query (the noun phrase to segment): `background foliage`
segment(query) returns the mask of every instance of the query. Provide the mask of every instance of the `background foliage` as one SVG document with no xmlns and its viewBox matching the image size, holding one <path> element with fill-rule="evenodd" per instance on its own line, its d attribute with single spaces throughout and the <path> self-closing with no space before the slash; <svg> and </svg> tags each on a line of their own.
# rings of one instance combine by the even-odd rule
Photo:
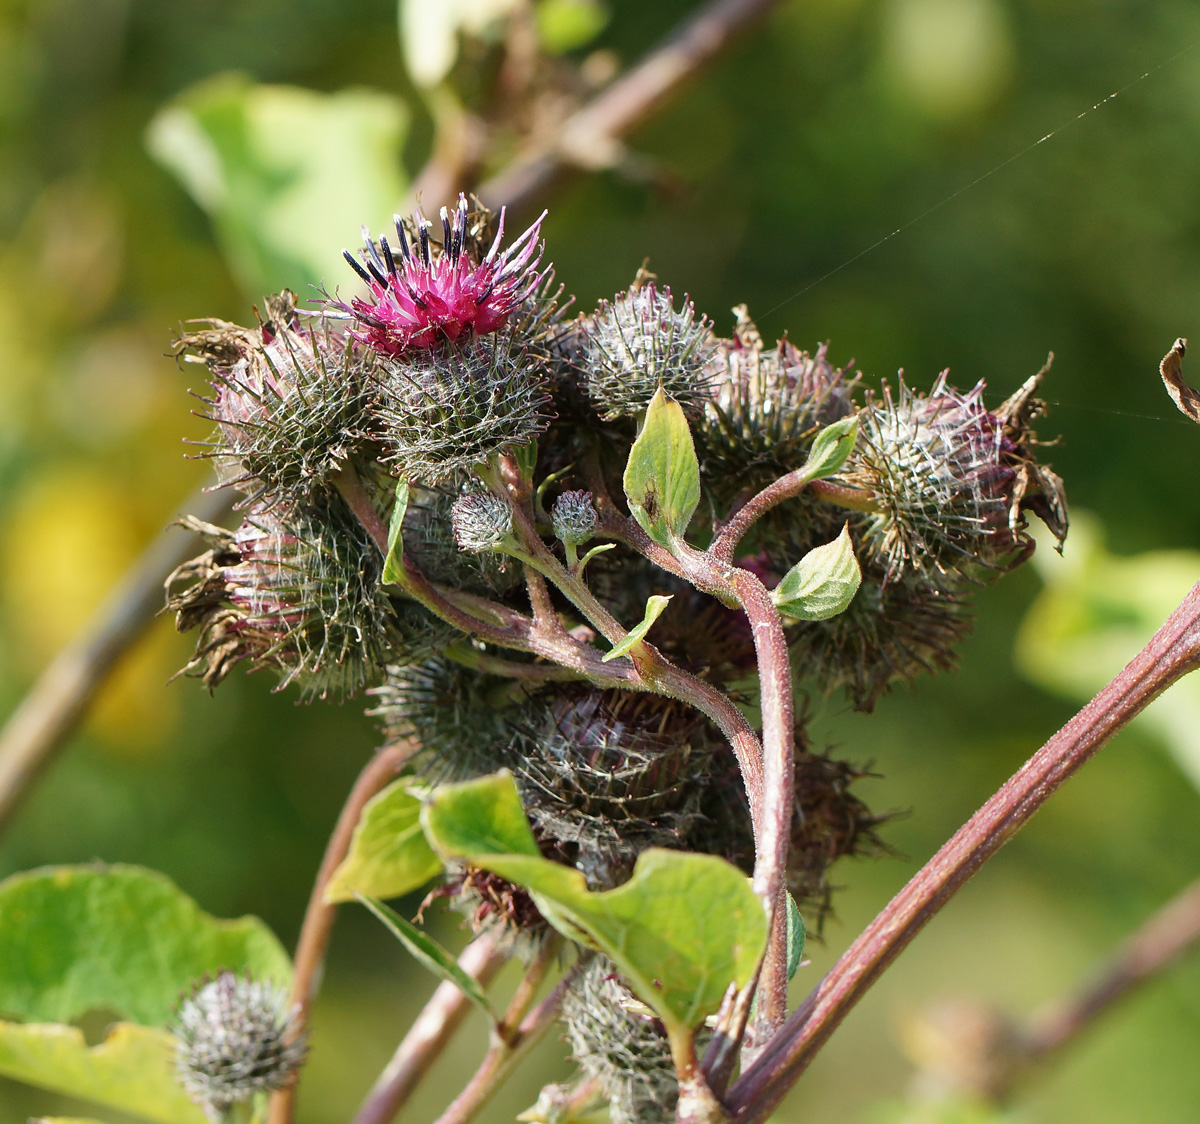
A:
<svg viewBox="0 0 1200 1124">
<path fill-rule="evenodd" d="M 1116 555 L 1200 544 L 1195 432 L 1170 412 L 1154 367 L 1175 336 L 1193 334 L 1200 289 L 1200 14 L 1188 0 L 807 0 L 787 3 L 631 141 L 648 159 L 653 183 L 612 174 L 577 179 L 548 201 L 547 252 L 584 309 L 628 282 L 642 260 L 729 331 L 731 305 L 745 300 L 762 328 L 808 346 L 829 338 L 835 363 L 855 358 L 872 379 L 903 368 L 919 387 L 948 365 L 961 386 L 985 377 L 999 399 L 1056 351 L 1046 435 L 1064 435 L 1052 458 L 1076 506 L 1095 512 Z M 375 148 L 338 146 L 339 130 L 297 127 L 305 96 L 276 98 L 271 130 L 330 167 L 382 159 L 399 190 L 424 161 L 431 120 L 402 66 L 392 0 L 3 0 L 0 24 L 0 708 L 8 709 L 205 472 L 182 456 L 178 437 L 203 438 L 184 391 L 202 380 L 165 359 L 175 326 L 197 315 L 244 320 L 265 266 L 223 254 L 212 222 L 147 149 L 147 127 L 164 106 L 204 108 L 250 82 L 341 92 L 376 116 L 360 132 Z M 160 620 L 0 844 L 0 873 L 96 858 L 158 867 L 216 916 L 258 912 L 290 944 L 337 806 L 376 738 L 359 705 L 298 707 L 261 676 L 234 678 L 211 700 L 192 683 L 164 684 L 187 648 Z M 1094 958 L 1200 869 L 1200 798 L 1164 745 L 1171 722 L 1132 729 L 1064 791 L 919 940 L 837 1036 L 777 1118 L 819 1124 L 873 1118 L 875 1102 L 902 1092 L 907 1072 L 896 1034 L 931 995 L 964 992 L 1026 1011 L 1068 987 Z M 961 672 L 886 699 L 869 721 L 834 701 L 813 700 L 814 735 L 853 759 L 874 761 L 873 806 L 911 812 L 886 829 L 897 855 L 841 869 L 838 914 L 793 985 L 801 991 L 964 817 L 1074 709 L 1023 680 L 1012 659 L 1018 625 L 1041 585 L 1030 569 L 985 592 Z M 1103 1026 L 1023 1099 L 1016 1118 L 1032 1122 L 1193 1121 L 1200 1098 L 1200 964 L 1189 963 Z M 348 906 L 338 924 L 299 1116 L 307 1124 L 344 1122 L 432 986 L 365 911 Z M 691 5 L 613 0 L 608 24 L 588 46 L 632 62 Z M 317 241 L 303 213 L 287 210 L 253 234 L 278 241 L 291 225 L 300 258 L 315 244 L 353 245 L 374 201 L 346 174 L 346 208 L 323 216 Z M 1151 629 L 1120 591 L 1130 570 L 1093 568 L 1091 623 Z M 498 1123 L 532 1102 L 540 1083 L 566 1074 L 553 1041 L 530 1060 L 488 1118 Z M 0 1123 L 83 1109 L 0 1081 Z M 481 1027 L 436 1072 L 412 1114 L 422 1120 L 482 1049 Z M 1054 655 L 1024 663 L 1053 680 Z M 326 281 L 344 281 L 344 266 L 330 255 Z M 1118 97 L 1076 121 L 1076 115 L 1132 82 Z M 854 256 L 901 226 L 903 232 L 859 259 Z M 95 1042 L 106 1019 L 83 1026 Z"/>
</svg>

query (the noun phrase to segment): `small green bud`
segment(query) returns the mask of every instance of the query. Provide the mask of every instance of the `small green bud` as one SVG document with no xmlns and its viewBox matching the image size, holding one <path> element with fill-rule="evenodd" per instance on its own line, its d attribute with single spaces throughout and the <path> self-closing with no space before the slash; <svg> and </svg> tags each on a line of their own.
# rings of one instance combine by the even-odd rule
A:
<svg viewBox="0 0 1200 1124">
<path fill-rule="evenodd" d="M 566 491 L 559 495 L 552 508 L 551 517 L 555 536 L 566 545 L 577 547 L 589 541 L 593 536 L 598 517 L 592 502 L 592 493 L 588 491 Z"/>
<path fill-rule="evenodd" d="M 461 549 L 473 553 L 502 550 L 504 546 L 512 541 L 512 509 L 506 501 L 490 493 L 481 492 L 465 495 L 455 502 L 451 509 L 451 520 L 455 540 Z"/>
</svg>

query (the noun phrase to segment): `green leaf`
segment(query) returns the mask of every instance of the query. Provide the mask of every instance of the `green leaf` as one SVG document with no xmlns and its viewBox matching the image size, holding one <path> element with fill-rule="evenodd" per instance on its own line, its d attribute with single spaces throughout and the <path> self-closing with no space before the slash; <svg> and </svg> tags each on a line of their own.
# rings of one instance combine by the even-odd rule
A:
<svg viewBox="0 0 1200 1124">
<path fill-rule="evenodd" d="M 402 477 L 397 483 L 388 534 L 388 549 L 382 575 L 383 584 L 401 583 L 404 579 L 402 526 L 408 506 L 410 490 L 408 480 Z"/>
<path fill-rule="evenodd" d="M 812 444 L 808 458 L 802 471 L 809 480 L 821 479 L 837 473 L 844 465 L 855 445 L 858 428 L 857 415 L 852 415 L 831 424 L 819 432 Z"/>
<path fill-rule="evenodd" d="M 598 0 L 540 0 L 535 11 L 535 23 L 539 39 L 548 54 L 562 54 L 580 47 L 592 40 L 606 25 L 610 16 L 607 6 Z"/>
<path fill-rule="evenodd" d="M 539 857 L 540 852 L 529 826 L 519 794 L 510 774 L 504 771 L 464 782 L 436 787 L 423 805 L 421 815 L 426 836 L 437 851 L 460 853 L 512 853 Z"/>
<path fill-rule="evenodd" d="M 787 892 L 788 927 L 787 932 L 787 978 L 791 980 L 800 966 L 803 956 L 806 940 L 806 927 L 794 897 Z"/>
<path fill-rule="evenodd" d="M 522 816 L 525 831 L 480 831 L 479 823 L 499 821 L 507 824 L 521 801 L 510 775 L 499 774 L 481 781 L 439 787 L 425 806 L 423 822 L 431 842 L 439 852 L 485 868 L 529 890 L 545 919 L 570 938 L 601 950 L 615 963 L 639 997 L 661 1017 L 673 1039 L 699 1025 L 707 1015 L 717 1010 L 730 981 L 743 988 L 749 981 L 766 945 L 766 917 L 744 874 L 716 856 L 652 849 L 640 854 L 630 881 L 612 890 L 592 893 L 578 870 L 545 860 L 532 849 L 533 837 Z M 505 834 L 525 844 L 519 852 L 505 843 Z M 489 797 L 499 809 L 489 816 L 483 806 Z M 458 793 L 470 787 L 471 800 L 463 802 Z"/>
<path fill-rule="evenodd" d="M 334 872 L 325 890 L 325 902 L 332 903 L 350 901 L 359 893 L 382 899 L 397 897 L 419 888 L 442 870 L 442 864 L 429 846 L 420 824 L 421 795 L 413 778 L 401 778 L 382 790 L 365 805 L 354 831 L 347 855 Z"/>
<path fill-rule="evenodd" d="M 496 1017 L 490 1003 L 478 983 L 459 966 L 454 956 L 426 934 L 383 903 L 366 894 L 357 893 L 356 898 L 381 920 L 421 965 L 438 977 L 454 984 L 495 1021 Z"/>
<path fill-rule="evenodd" d="M 147 132 L 147 146 L 152 156 L 173 173 L 214 222 L 219 241 L 243 287 L 252 298 L 287 287 L 306 295 L 309 285 L 354 280 L 343 268 L 341 248 L 358 242 L 360 222 L 381 224 L 388 220 L 408 186 L 399 159 L 409 120 L 405 104 L 388 94 L 360 89 L 328 94 L 295 87 L 260 85 L 241 75 L 221 75 L 192 87 L 156 115 Z"/>
<path fill-rule="evenodd" d="M 848 607 L 861 584 L 861 570 L 855 556 L 847 525 L 836 540 L 813 549 L 785 575 L 771 594 L 772 600 L 782 614 L 801 620 L 824 620 L 837 615 Z"/>
<path fill-rule="evenodd" d="M 257 979 L 269 979 L 284 987 L 290 984 L 291 965 L 279 941 L 257 917 L 220 921 L 207 914 L 162 875 L 136 866 L 56 866 L 13 876 L 0 884 L 0 929 L 4 949 L 0 959 L 0 1013 L 30 1021 L 66 1023 L 99 1008 L 147 1025 L 166 1024 L 181 994 L 202 977 L 226 969 L 249 972 Z"/>
<path fill-rule="evenodd" d="M 631 512 L 650 537 L 665 548 L 674 551 L 682 540 L 700 498 L 700 477 L 698 460 L 687 420 L 681 406 L 659 387 L 649 405 L 641 431 L 631 450 L 624 475 L 624 488 Z"/>
<path fill-rule="evenodd" d="M 173 1080 L 173 1036 L 164 1030 L 122 1022 L 112 1027 L 103 1043 L 89 1048 L 80 1029 L 69 1025 L 0 1023 L 0 1074 L 38 1087 L 87 1100 L 165 1124 L 209 1124 L 205 1115 Z"/>
<path fill-rule="evenodd" d="M 629 631 L 625 638 L 601 658 L 603 663 L 628 653 L 636 644 L 640 643 L 671 600 L 671 596 L 653 595 L 647 601 L 643 619 L 639 624 Z"/>
</svg>

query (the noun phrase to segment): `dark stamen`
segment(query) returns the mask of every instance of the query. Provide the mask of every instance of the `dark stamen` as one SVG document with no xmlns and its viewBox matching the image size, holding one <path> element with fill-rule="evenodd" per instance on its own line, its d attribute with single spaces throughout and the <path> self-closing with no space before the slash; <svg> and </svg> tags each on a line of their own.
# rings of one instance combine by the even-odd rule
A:
<svg viewBox="0 0 1200 1124">
<path fill-rule="evenodd" d="M 378 250 L 374 242 L 369 236 L 364 226 L 364 238 L 370 261 L 374 263 L 382 273 L 385 267 Z"/>
<path fill-rule="evenodd" d="M 367 267 L 373 277 L 380 287 L 386 290 L 388 287 L 388 282 L 381 269 L 373 261 L 367 262 Z"/>
<path fill-rule="evenodd" d="M 430 225 L 425 220 L 421 220 L 419 229 L 420 247 L 420 254 L 423 261 L 427 266 L 431 264 L 429 240 L 428 230 Z"/>
<path fill-rule="evenodd" d="M 379 240 L 387 266 L 389 275 L 393 278 L 397 276 L 397 267 L 390 247 L 386 240 L 385 236 L 381 235 Z"/>
<path fill-rule="evenodd" d="M 395 227 L 398 237 L 402 255 L 406 261 L 411 261 L 411 255 L 404 229 L 402 221 L 399 216 L 394 216 L 394 221 Z"/>
<path fill-rule="evenodd" d="M 353 255 L 349 251 L 344 249 L 342 254 L 346 260 L 363 281 L 370 285 L 372 284 L 372 278 Z"/>
</svg>

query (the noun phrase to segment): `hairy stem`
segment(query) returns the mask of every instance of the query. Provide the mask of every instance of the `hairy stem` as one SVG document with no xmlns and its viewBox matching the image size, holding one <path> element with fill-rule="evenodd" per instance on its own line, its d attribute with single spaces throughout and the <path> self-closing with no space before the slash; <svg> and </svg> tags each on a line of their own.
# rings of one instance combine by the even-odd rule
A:
<svg viewBox="0 0 1200 1124">
<path fill-rule="evenodd" d="M 863 512 L 876 510 L 876 502 L 869 493 L 822 480 L 811 481 L 802 468 L 780 477 L 750 499 L 731 515 L 707 551 L 720 562 L 730 563 L 738 544 L 750 528 L 770 510 L 787 500 L 808 491 L 825 501 L 848 509 Z"/>
<path fill-rule="evenodd" d="M 581 672 L 553 664 L 520 662 L 509 660 L 478 650 L 466 641 L 450 643 L 442 652 L 449 659 L 461 665 L 487 674 L 530 683 L 540 683 L 578 681 L 586 678 Z"/>
<path fill-rule="evenodd" d="M 1057 733 L 969 820 L 868 926 L 730 1091 L 727 1102 L 739 1124 L 755 1124 L 766 1119 L 845 1016 L 914 937 L 987 860 L 1024 825 L 1056 789 L 1161 692 L 1200 663 L 1200 585 L 1196 586 L 1141 652 L 1099 694 Z"/>
<path fill-rule="evenodd" d="M 390 1124 L 472 1009 L 472 1001 L 451 981 L 443 981 L 438 987 L 405 1036 L 353 1120 L 353 1124 Z M 459 967 L 482 985 L 486 985 L 509 957 L 498 950 L 496 937 L 485 932 L 469 944 L 458 959 Z"/>
<path fill-rule="evenodd" d="M 325 901 L 324 893 L 329 880 L 348 852 L 354 829 L 367 802 L 396 777 L 404 764 L 419 747 L 414 741 L 404 741 L 385 746 L 371 759 L 359 775 L 340 813 L 326 848 L 303 920 L 295 956 L 292 1001 L 300 1010 L 300 1023 L 306 1021 L 317 987 L 321 967 L 338 907 Z M 272 1094 L 268 1124 L 289 1124 L 293 1117 L 295 1085 Z"/>
<path fill-rule="evenodd" d="M 786 1013 L 787 985 L 786 869 L 794 814 L 794 748 L 795 726 L 792 678 L 787 644 L 779 614 L 760 580 L 748 571 L 735 570 L 732 585 L 751 623 L 758 662 L 763 727 L 764 801 L 761 838 L 758 842 L 753 884 L 764 903 L 769 903 L 772 928 L 759 979 L 755 1040 L 758 1046 L 781 1024 Z"/>
</svg>

